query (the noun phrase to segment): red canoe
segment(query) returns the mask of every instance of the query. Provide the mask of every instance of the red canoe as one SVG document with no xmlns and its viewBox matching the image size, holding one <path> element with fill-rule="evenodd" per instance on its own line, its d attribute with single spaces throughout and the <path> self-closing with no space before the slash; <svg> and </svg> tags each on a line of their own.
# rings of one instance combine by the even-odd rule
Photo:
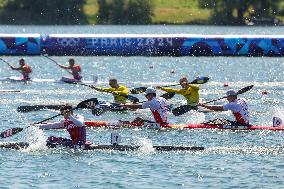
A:
<svg viewBox="0 0 284 189">
<path fill-rule="evenodd" d="M 135 124 L 128 122 L 124 121 L 122 122 L 118 122 L 98 121 L 86 121 L 85 124 L 88 127 L 116 127 L 121 128 L 134 127 L 138 127 L 157 128 L 155 129 L 162 128 L 183 129 L 219 129 L 240 130 L 264 130 L 279 131 L 283 131 L 284 127 L 263 126 L 259 126 L 255 125 L 247 126 L 225 125 L 220 125 L 222 124 L 217 125 L 213 124 L 197 123 L 199 124 L 169 124 L 161 125 L 161 126 L 155 123 L 151 123 L 139 124 L 135 123 Z"/>
</svg>

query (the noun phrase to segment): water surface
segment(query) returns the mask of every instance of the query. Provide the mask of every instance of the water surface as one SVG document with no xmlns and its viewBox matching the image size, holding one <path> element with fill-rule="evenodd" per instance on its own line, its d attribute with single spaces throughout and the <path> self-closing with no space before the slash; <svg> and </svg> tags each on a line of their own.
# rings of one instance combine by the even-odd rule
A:
<svg viewBox="0 0 284 189">
<path fill-rule="evenodd" d="M 1 188 L 49 188 L 53 187 L 70 188 L 246 188 L 283 188 L 283 132 L 260 131 L 244 132 L 206 130 L 171 130 L 123 129 L 119 131 L 123 138 L 123 144 L 142 144 L 143 148 L 137 152 L 115 152 L 103 151 L 75 152 L 71 150 L 51 150 L 44 148 L 43 144 L 46 137 L 53 135 L 66 137 L 67 133 L 63 131 L 40 131 L 30 127 L 23 132 L 0 142 L 17 141 L 34 141 L 36 145 L 25 151 L 0 150 L 0 161 L 1 169 L 0 178 Z M 146 86 L 151 86 L 176 83 L 181 76 L 186 76 L 192 80 L 198 75 L 210 76 L 210 81 L 206 84 L 200 86 L 201 101 L 207 101 L 224 96 L 226 91 L 230 89 L 238 90 L 243 87 L 254 84 L 254 88 L 241 96 L 247 100 L 251 114 L 251 123 L 258 125 L 272 125 L 272 116 L 283 116 L 283 83 L 283 58 L 216 57 L 91 57 L 75 57 L 76 61 L 82 66 L 85 80 L 91 81 L 94 75 L 99 77 L 98 86 L 107 86 L 109 77 L 116 77 L 120 83 L 129 87 Z M 97 92 L 87 87 L 51 82 L 38 82 L 27 84 L 1 82 L 0 89 L 18 89 L 21 93 L 1 93 L 0 122 L 2 130 L 15 127 L 27 127 L 30 123 L 39 121 L 59 113 L 52 111 L 43 111 L 24 113 L 17 112 L 16 108 L 21 105 L 44 104 L 60 104 L 68 102 L 74 105 L 85 99 L 95 97 L 101 100 L 112 101 L 112 95 Z M 55 27 L 37 26 L 1 26 L 0 33 L 39 33 L 43 34 L 54 33 L 189 33 L 212 34 L 281 34 L 283 27 L 225 27 L 185 26 L 62 26 Z M 33 68 L 33 78 L 42 79 L 58 79 L 64 75 L 69 75 L 64 70 L 60 70 L 54 63 L 44 57 L 24 57 Z M 179 117 L 169 116 L 172 123 L 197 123 L 216 118 L 232 118 L 231 113 L 202 113 L 190 112 Z M 133 113 L 105 113 L 98 117 L 93 116 L 89 110 L 79 110 L 75 112 L 84 115 L 86 120 L 130 120 L 138 116 L 147 117 L 151 116 L 150 112 L 144 110 Z M 151 144 L 158 145 L 180 145 L 203 146 L 207 149 L 202 152 L 156 152 L 151 149 Z M 94 129 L 88 131 L 88 139 L 97 144 L 109 144 L 112 130 Z M 11 69 L 3 62 L 0 66 L 0 78 L 19 75 Z M 186 102 L 182 97 L 177 95 L 169 101 L 177 106 Z M 12 64 L 16 64 L 21 57 L 3 57 Z M 51 57 L 63 64 L 67 61 L 69 57 Z M 141 95 L 137 95 L 142 101 L 147 99 Z M 221 105 L 227 101 L 219 101 L 215 103 Z M 263 95 L 262 91 L 267 91 L 268 95 Z M 229 87 L 224 87 L 224 83 L 228 83 Z"/>
</svg>

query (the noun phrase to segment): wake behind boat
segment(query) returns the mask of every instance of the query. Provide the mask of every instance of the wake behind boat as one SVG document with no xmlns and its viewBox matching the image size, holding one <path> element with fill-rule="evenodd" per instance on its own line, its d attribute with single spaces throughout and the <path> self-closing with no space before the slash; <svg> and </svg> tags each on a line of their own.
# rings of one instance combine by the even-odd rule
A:
<svg viewBox="0 0 284 189">
<path fill-rule="evenodd" d="M 37 78 L 33 78 L 29 80 L 25 80 L 21 77 L 16 77 L 12 76 L 14 77 L 8 77 L 0 78 L 0 82 L 15 83 L 22 83 L 29 82 L 34 83 L 32 82 L 37 83 L 66 83 L 68 78 L 66 80 L 66 78 L 62 80 L 62 78 L 60 79 L 45 79 Z M 79 82 L 82 82 L 80 83 L 89 84 L 93 84 L 97 82 L 93 81 L 83 80 Z M 73 81 L 71 77 L 68 81 L 70 82 L 74 82 L 74 79 Z"/>
<path fill-rule="evenodd" d="M 83 150 L 106 150 L 125 151 L 135 151 L 139 150 L 142 146 L 130 145 L 121 145 L 117 144 L 107 145 L 96 145 L 92 144 Z M 204 150 L 204 147 L 190 146 L 171 146 L 167 145 L 165 146 L 153 146 L 153 149 L 159 151 L 199 151 Z M 0 144 L 0 148 L 13 149 L 17 150 L 29 148 L 29 143 L 23 142 L 5 142 L 7 143 L 2 143 Z M 47 145 L 48 148 L 56 148 L 61 146 L 53 145 Z"/>
</svg>

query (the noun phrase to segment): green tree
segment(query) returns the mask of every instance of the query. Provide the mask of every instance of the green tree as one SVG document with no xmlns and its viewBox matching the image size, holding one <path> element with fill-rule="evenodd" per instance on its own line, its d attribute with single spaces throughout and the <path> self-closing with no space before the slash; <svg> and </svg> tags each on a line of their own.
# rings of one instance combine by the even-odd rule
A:
<svg viewBox="0 0 284 189">
<path fill-rule="evenodd" d="M 101 24 L 149 24 L 152 22 L 153 10 L 153 5 L 150 0 L 98 0 L 99 9 L 98 14 L 98 23 Z"/>
<path fill-rule="evenodd" d="M 85 4 L 85 0 L 49 0 L 45 1 L 41 0 L 10 0 L 5 2 L 0 11 L 0 23 L 3 24 L 56 24 L 60 25 L 71 24 L 86 24 L 87 20 L 82 10 L 83 5 Z"/>
<path fill-rule="evenodd" d="M 112 2 L 111 2 L 107 0 L 98 0 L 98 4 L 99 8 L 98 11 L 98 15 L 97 22 L 100 24 L 109 24 L 110 18 L 112 7 Z"/>
<path fill-rule="evenodd" d="M 275 17 L 279 12 L 279 5 L 282 0 L 233 0 L 235 1 L 229 0 L 199 0 L 199 6 L 202 8 L 207 8 L 212 9 L 211 22 L 214 24 L 226 24 L 224 25 L 230 24 L 235 25 L 244 24 L 246 20 L 260 19 L 267 18 L 271 19 Z"/>
</svg>

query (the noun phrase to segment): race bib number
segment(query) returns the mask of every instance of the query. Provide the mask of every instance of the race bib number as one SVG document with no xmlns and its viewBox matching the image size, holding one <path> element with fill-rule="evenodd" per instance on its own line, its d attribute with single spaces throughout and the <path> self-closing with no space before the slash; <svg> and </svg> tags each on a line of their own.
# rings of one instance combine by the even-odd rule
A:
<svg viewBox="0 0 284 189">
<path fill-rule="evenodd" d="M 161 127 L 162 126 L 158 123 L 149 123 L 145 122 L 144 125 L 144 127 L 148 127 L 154 129 L 160 129 Z"/>
<path fill-rule="evenodd" d="M 119 144 L 121 141 L 121 136 L 117 133 L 111 133 L 111 144 Z"/>
<path fill-rule="evenodd" d="M 273 127 L 278 127 L 282 126 L 282 122 L 281 118 L 277 117 L 273 117 Z"/>
<path fill-rule="evenodd" d="M 223 129 L 247 129 L 248 127 L 249 126 L 243 125 L 223 125 Z"/>
</svg>

